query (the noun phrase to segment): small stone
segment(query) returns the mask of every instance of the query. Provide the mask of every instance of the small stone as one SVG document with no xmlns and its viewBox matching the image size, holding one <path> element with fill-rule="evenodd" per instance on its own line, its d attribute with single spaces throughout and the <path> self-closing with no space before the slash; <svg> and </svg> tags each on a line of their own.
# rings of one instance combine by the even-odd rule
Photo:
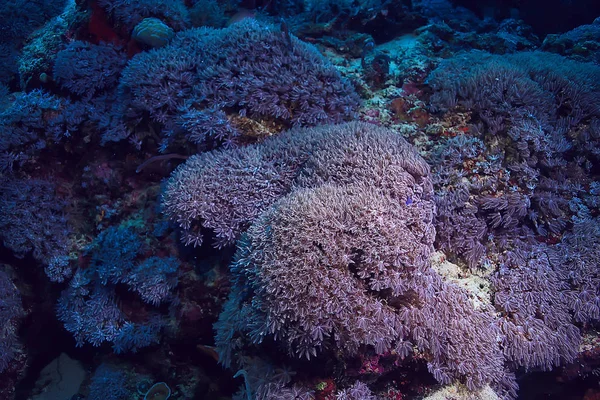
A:
<svg viewBox="0 0 600 400">
<path fill-rule="evenodd" d="M 63 353 L 60 356 L 52 361 L 42 369 L 35 385 L 37 394 L 31 397 L 32 400 L 45 400 L 70 399 L 78 393 L 81 385 L 86 376 L 86 372 L 80 362 L 72 359 L 67 355 Z"/>
<path fill-rule="evenodd" d="M 146 18 L 136 25 L 133 31 L 132 36 L 133 39 L 139 42 L 155 48 L 162 47 L 168 44 L 175 34 L 172 28 L 171 28 L 159 19 L 150 17 Z"/>
</svg>

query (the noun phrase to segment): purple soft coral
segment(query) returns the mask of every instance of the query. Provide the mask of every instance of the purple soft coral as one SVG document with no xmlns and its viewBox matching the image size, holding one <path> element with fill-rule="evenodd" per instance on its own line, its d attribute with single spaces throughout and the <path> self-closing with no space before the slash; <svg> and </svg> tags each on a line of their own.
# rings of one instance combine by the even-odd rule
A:
<svg viewBox="0 0 600 400">
<path fill-rule="evenodd" d="M 96 45 L 80 41 L 73 41 L 64 49 L 57 53 L 53 73 L 54 79 L 64 88 L 73 94 L 90 98 L 99 92 L 116 86 L 119 76 L 127 61 L 126 55 L 113 45 L 107 44 Z"/>
<path fill-rule="evenodd" d="M 498 385 L 511 377 L 504 373 L 502 352 L 497 341 L 500 334 L 491 309 L 484 307 L 476 309 L 462 290 L 443 281 L 428 265 L 435 233 L 432 222 L 435 210 L 428 166 L 412 147 L 394 132 L 371 125 L 352 124 L 292 131 L 296 140 L 312 144 L 309 154 L 297 168 L 291 191 L 252 218 L 251 226 L 238 242 L 238 250 L 232 268 L 234 287 L 216 329 L 218 349 L 223 363 L 227 365 L 238 356 L 244 341 L 258 345 L 271 336 L 296 358 L 312 358 L 333 349 L 339 357 L 350 357 L 370 348 L 380 355 L 390 351 L 407 357 L 415 347 L 427 356 L 429 368 L 434 377 L 442 383 L 463 379 L 471 389 L 490 383 Z M 272 146 L 273 142 L 290 140 L 286 133 L 263 146 Z"/>
<path fill-rule="evenodd" d="M 313 125 L 342 121 L 353 117 L 359 104 L 359 99 L 352 87 L 322 55 L 313 46 L 292 37 L 290 43 L 274 26 L 264 25 L 252 19 L 247 19 L 223 29 L 200 28 L 187 30 L 179 33 L 168 46 L 136 55 L 124 71 L 121 81 L 122 98 L 134 119 L 147 116 L 171 129 L 184 108 L 186 111 L 181 124 L 194 136 L 198 136 L 189 118 L 197 110 L 208 109 L 215 117 L 217 109 L 236 114 L 241 118 L 248 118 L 271 120 L 284 125 Z"/>
</svg>

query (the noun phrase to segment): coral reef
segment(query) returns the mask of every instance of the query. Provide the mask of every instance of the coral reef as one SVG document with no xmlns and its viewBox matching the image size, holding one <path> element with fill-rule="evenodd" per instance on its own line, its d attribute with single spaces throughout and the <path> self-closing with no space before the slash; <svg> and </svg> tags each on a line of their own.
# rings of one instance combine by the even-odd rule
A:
<svg viewBox="0 0 600 400">
<path fill-rule="evenodd" d="M 140 0 L 136 1 L 120 0 L 98 0 L 98 5 L 104 9 L 109 15 L 125 27 L 129 32 L 145 18 L 152 17 L 162 20 L 169 26 L 178 31 L 190 27 L 189 14 L 183 0 L 172 0 L 168 1 L 154 0 Z"/>
<path fill-rule="evenodd" d="M 595 62 L 596 64 L 600 63 L 600 17 L 595 19 L 593 23 L 588 25 L 582 25 L 562 34 L 551 34 L 547 35 L 541 47 L 543 50 L 560 54 L 582 61 Z"/>
<path fill-rule="evenodd" d="M 568 201 L 583 194 L 578 188 L 589 181 L 585 177 L 585 169 L 589 170 L 596 157 L 591 149 L 600 110 L 600 93 L 597 83 L 600 76 L 600 69 L 593 65 L 574 62 L 548 53 L 521 53 L 502 57 L 478 52 L 472 52 L 444 61 L 427 79 L 435 91 L 431 99 L 433 110 L 459 109 L 468 114 L 473 134 L 460 134 L 441 143 L 433 154 L 438 187 L 445 188 L 438 191 L 438 242 L 442 249 L 465 255 L 470 267 L 484 263 L 485 249 L 484 242 L 491 237 L 526 237 L 534 235 L 552 236 L 562 231 L 573 214 Z M 576 149 L 580 155 L 576 163 L 570 160 L 570 155 Z M 572 195 L 557 195 L 558 190 Z M 459 77 L 451 82 L 449 76 Z"/>
<path fill-rule="evenodd" d="M 6 370 L 10 361 L 15 357 L 15 352 L 20 345 L 18 342 L 17 332 L 19 319 L 25 315 L 22 305 L 20 295 L 18 290 L 14 285 L 9 277 L 5 272 L 0 270 L 0 317 L 3 322 L 0 331 L 0 374 Z"/>
<path fill-rule="evenodd" d="M 27 180 L 5 179 L 1 181 L 3 189 L 0 199 L 0 225 L 2 232 L 1 237 L 4 245 L 12 250 L 16 256 L 23 257 L 29 253 L 44 266 L 49 279 L 56 282 L 63 282 L 72 272 L 68 262 L 68 257 L 73 246 L 71 236 L 72 229 L 66 212 L 67 200 L 57 196 L 55 185 L 49 181 L 39 180 Z"/>
<path fill-rule="evenodd" d="M 115 45 L 105 44 L 96 45 L 80 41 L 75 41 L 68 44 L 66 48 L 58 52 L 54 62 L 53 77 L 62 87 L 75 95 L 91 98 L 100 92 L 116 85 L 120 74 L 126 63 L 125 55 L 119 52 Z"/>
<path fill-rule="evenodd" d="M 238 336 L 243 333 L 250 343 L 259 344 L 272 335 L 292 356 L 309 358 L 318 357 L 318 351 L 327 351 L 351 357 L 370 345 L 378 355 L 394 350 L 401 358 L 411 354 L 413 345 L 430 355 L 429 369 L 437 380 L 444 384 L 463 376 L 471 389 L 487 383 L 504 384 L 501 352 L 496 341 L 499 331 L 494 327 L 491 309 L 475 310 L 463 292 L 455 286 L 445 284 L 429 267 L 427 261 L 432 249 L 434 231 L 432 221 L 434 208 L 427 166 L 405 142 L 395 134 L 372 125 L 347 124 L 332 127 L 290 131 L 294 138 L 322 136 L 300 170 L 292 191 L 261 213 L 238 242 L 238 249 L 232 268 L 234 287 L 217 326 L 217 342 L 221 362 L 229 366 L 240 350 Z M 172 207 L 168 197 L 179 197 L 178 188 L 190 188 L 184 182 L 194 177 L 183 176 L 167 193 L 167 208 Z M 191 167 L 200 167 L 194 159 L 177 173 L 192 176 Z M 199 215 L 187 203 L 178 207 L 189 215 Z M 270 143 L 287 139 L 285 134 L 273 139 Z M 196 197 L 198 203 L 213 202 Z M 388 154 L 372 158 L 371 154 Z"/>
<path fill-rule="evenodd" d="M 41 27 L 47 20 L 59 14 L 69 1 L 65 0 L 50 1 L 38 0 L 29 1 L 25 0 L 13 0 L 3 2 L 0 6 L 0 19 L 4 22 L 0 28 L 0 48 L 2 56 L 0 58 L 0 84 L 7 84 L 14 80 L 16 76 L 19 51 L 25 41 L 36 29 Z"/>
<path fill-rule="evenodd" d="M 596 4 L 550 1 L 541 13 L 532 2 L 475 2 L 468 0 L 357 1 L 343 0 L 65 0 L 6 0 L 0 10 L 0 150 L 0 398 L 8 400 L 57 398 L 82 399 L 373 399 L 590 399 L 598 394 L 600 300 L 598 262 L 600 255 L 600 88 Z"/>
<path fill-rule="evenodd" d="M 200 28 L 187 30 L 177 34 L 168 46 L 140 54 L 132 59 L 122 74 L 120 89 L 124 106 L 128 108 L 128 119 L 132 114 L 137 118 L 148 117 L 172 131 L 176 129 L 176 120 L 182 108 L 190 112 L 220 110 L 257 120 L 267 119 L 282 125 L 313 125 L 344 120 L 353 116 L 359 103 L 358 99 L 348 82 L 341 78 L 339 74 L 313 47 L 290 36 L 286 38 L 274 26 L 266 26 L 250 19 L 246 19 L 223 29 Z M 187 129 L 196 129 L 188 117 L 183 124 Z M 278 66 L 276 71 L 269 67 L 274 63 Z"/>
<path fill-rule="evenodd" d="M 86 269 L 78 268 L 70 282 L 68 288 L 64 290 L 59 301 L 57 312 L 59 319 L 64 323 L 65 329 L 73 334 L 79 347 L 88 342 L 95 346 L 99 346 L 104 342 L 112 342 L 115 353 L 135 352 L 160 340 L 160 331 L 166 324 L 166 319 L 159 314 L 157 307 L 162 303 L 172 303 L 176 300 L 171 291 L 177 284 L 178 261 L 172 258 L 149 257 L 140 262 L 135 262 L 142 251 L 143 245 L 138 235 L 133 229 L 126 227 L 111 227 L 102 232 L 90 247 L 91 257 L 90 265 Z M 117 284 L 124 284 L 139 295 L 144 302 L 155 307 L 146 310 L 144 307 L 135 315 L 128 317 L 118 304 Z"/>
<path fill-rule="evenodd" d="M 90 384 L 88 396 L 89 400 L 123 400 L 131 396 L 131 391 L 128 387 L 128 379 L 125 373 L 117 367 L 103 362 L 95 371 Z"/>
<path fill-rule="evenodd" d="M 71 139 L 72 133 L 76 133 L 85 120 L 86 109 L 77 103 L 73 103 L 67 99 L 59 97 L 41 90 L 33 90 L 32 92 L 17 94 L 10 105 L 0 112 L 0 171 L 11 171 L 25 163 L 36 163 L 38 158 L 47 148 L 54 147 Z"/>
</svg>

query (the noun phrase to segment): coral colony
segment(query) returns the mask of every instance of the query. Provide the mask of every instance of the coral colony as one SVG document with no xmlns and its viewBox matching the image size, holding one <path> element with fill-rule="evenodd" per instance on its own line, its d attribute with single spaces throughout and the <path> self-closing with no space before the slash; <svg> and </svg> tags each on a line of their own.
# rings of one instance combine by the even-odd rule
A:
<svg viewBox="0 0 600 400">
<path fill-rule="evenodd" d="M 272 400 L 546 399 L 591 400 L 600 397 L 600 4 L 591 0 L 533 5 L 526 2 L 447 0 L 58 0 L 5 0 L 0 11 L 0 400 L 167 400 L 201 399 Z"/>
</svg>

